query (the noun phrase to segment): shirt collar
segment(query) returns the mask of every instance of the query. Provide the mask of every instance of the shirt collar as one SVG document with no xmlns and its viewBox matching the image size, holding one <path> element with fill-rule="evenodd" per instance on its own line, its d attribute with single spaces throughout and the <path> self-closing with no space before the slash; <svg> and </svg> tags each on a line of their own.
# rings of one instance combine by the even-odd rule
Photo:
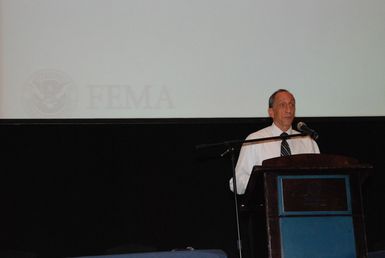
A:
<svg viewBox="0 0 385 258">
<path fill-rule="evenodd" d="M 282 130 L 277 127 L 273 122 L 272 124 L 272 134 L 275 136 L 280 136 L 283 132 Z M 292 131 L 292 127 L 291 127 L 285 132 L 289 135 L 291 135 L 293 130 Z"/>
</svg>

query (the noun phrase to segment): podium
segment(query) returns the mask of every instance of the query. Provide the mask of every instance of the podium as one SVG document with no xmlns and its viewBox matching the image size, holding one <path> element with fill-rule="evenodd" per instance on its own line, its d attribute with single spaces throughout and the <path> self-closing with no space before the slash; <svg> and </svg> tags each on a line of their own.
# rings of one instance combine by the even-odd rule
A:
<svg viewBox="0 0 385 258">
<path fill-rule="evenodd" d="M 367 252 L 361 192 L 361 184 L 371 169 L 371 165 L 361 164 L 357 160 L 343 156 L 316 154 L 301 154 L 270 159 L 263 162 L 262 166 L 255 166 L 251 175 L 245 194 L 242 206 L 243 210 L 259 214 L 258 218 L 264 217 L 265 228 L 253 229 L 258 231 L 259 240 L 253 240 L 256 245 L 260 244 L 261 234 L 265 234 L 266 240 L 267 252 L 260 249 L 254 252 L 253 257 L 286 258 L 367 258 Z"/>
</svg>

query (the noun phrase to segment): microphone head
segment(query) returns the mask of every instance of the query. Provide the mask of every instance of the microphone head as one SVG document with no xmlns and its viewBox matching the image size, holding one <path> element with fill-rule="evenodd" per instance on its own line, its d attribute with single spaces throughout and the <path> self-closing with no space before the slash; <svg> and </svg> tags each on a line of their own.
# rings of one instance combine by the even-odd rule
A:
<svg viewBox="0 0 385 258">
<path fill-rule="evenodd" d="M 303 131 L 302 127 L 303 129 L 304 125 L 306 128 L 306 124 L 305 123 L 301 121 L 302 122 L 298 122 L 297 127 L 297 128 L 299 131 Z"/>
<path fill-rule="evenodd" d="M 304 122 L 300 122 L 297 124 L 297 128 L 299 131 L 308 135 L 315 140 L 317 140 L 319 136 L 317 132 L 312 129 L 310 129 Z"/>
</svg>

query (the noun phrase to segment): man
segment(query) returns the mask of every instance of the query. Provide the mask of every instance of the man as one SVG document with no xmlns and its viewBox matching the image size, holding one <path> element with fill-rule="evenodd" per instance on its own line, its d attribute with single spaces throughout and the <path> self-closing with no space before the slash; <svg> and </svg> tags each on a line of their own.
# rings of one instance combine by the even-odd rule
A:
<svg viewBox="0 0 385 258">
<path fill-rule="evenodd" d="M 295 98 L 288 90 L 280 89 L 275 92 L 270 96 L 268 112 L 273 121 L 272 125 L 262 129 L 249 135 L 246 140 L 279 136 L 283 133 L 292 134 L 297 134 L 298 132 L 292 129 L 292 123 L 295 116 Z M 281 140 L 272 140 L 269 141 L 245 143 L 241 149 L 236 167 L 237 190 L 238 194 L 244 194 L 253 168 L 256 165 L 261 165 L 264 160 L 276 157 L 281 156 Z M 289 155 L 305 153 L 319 153 L 319 149 L 317 143 L 308 136 L 298 137 L 287 140 L 288 148 L 284 150 L 285 155 Z M 231 178 L 230 183 L 230 187 L 233 191 L 233 183 Z"/>
</svg>

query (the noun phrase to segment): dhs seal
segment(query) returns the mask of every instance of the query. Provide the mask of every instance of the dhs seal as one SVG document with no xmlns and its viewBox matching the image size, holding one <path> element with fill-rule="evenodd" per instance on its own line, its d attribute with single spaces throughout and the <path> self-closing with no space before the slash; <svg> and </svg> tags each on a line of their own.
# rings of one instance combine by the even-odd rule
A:
<svg viewBox="0 0 385 258">
<path fill-rule="evenodd" d="M 76 105 L 77 100 L 76 95 L 76 89 L 73 80 L 68 75 L 63 72 L 54 70 L 41 70 L 32 75 L 26 84 L 23 94 L 23 101 L 28 113 L 32 116 L 45 117 L 61 117 L 70 116 Z"/>
</svg>

